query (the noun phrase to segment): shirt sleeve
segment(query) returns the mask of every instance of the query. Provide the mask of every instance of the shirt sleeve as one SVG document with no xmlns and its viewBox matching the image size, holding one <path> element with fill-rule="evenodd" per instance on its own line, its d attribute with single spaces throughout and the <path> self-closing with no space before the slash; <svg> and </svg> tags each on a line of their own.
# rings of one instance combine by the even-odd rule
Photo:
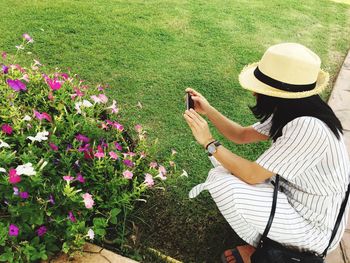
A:
<svg viewBox="0 0 350 263">
<path fill-rule="evenodd" d="M 271 128 L 272 122 L 272 114 L 267 120 L 262 123 L 260 122 L 254 123 L 252 126 L 256 131 L 264 135 L 269 136 L 269 132 Z"/>
<path fill-rule="evenodd" d="M 262 154 L 256 161 L 260 165 L 266 169 L 276 174 L 279 174 L 287 180 L 291 180 L 315 165 L 322 160 L 325 154 L 329 143 L 327 139 L 326 128 L 321 120 L 311 117 L 300 117 L 293 120 L 283 127 L 281 136 L 273 143 L 271 147 Z"/>
</svg>

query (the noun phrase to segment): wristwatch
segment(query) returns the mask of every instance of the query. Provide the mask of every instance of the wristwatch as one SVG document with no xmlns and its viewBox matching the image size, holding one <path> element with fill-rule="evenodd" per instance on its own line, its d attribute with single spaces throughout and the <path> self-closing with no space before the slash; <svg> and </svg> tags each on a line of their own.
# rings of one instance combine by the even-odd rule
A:
<svg viewBox="0 0 350 263">
<path fill-rule="evenodd" d="M 218 141 L 213 141 L 215 142 L 211 142 L 207 147 L 208 155 L 211 156 L 217 151 L 217 147 L 221 145 L 222 144 Z"/>
</svg>

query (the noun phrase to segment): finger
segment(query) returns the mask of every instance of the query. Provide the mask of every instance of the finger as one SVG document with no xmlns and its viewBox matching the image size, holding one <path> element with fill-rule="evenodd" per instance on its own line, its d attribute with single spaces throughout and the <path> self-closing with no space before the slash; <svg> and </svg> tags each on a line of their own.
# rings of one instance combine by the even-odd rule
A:
<svg viewBox="0 0 350 263">
<path fill-rule="evenodd" d="M 187 110 L 185 111 L 186 113 L 193 122 L 194 123 L 198 126 L 202 126 L 203 125 L 202 121 L 191 111 Z"/>
<path fill-rule="evenodd" d="M 186 114 L 184 114 L 184 117 L 186 121 L 192 130 L 192 131 L 196 131 L 197 130 L 196 127 L 196 123 Z"/>
<path fill-rule="evenodd" d="M 199 92 L 191 88 L 186 88 L 185 91 L 188 92 L 189 92 L 193 95 L 198 96 L 202 96 Z"/>
<path fill-rule="evenodd" d="M 190 112 L 190 113 L 194 114 L 201 122 L 206 122 L 206 120 L 198 113 L 193 109 L 191 107 Z"/>
</svg>

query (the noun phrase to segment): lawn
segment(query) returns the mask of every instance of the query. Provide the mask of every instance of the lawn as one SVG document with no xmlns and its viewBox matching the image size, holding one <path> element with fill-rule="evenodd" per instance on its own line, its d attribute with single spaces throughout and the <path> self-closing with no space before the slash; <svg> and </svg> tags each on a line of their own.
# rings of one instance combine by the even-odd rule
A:
<svg viewBox="0 0 350 263">
<path fill-rule="evenodd" d="M 201 92 L 215 108 L 233 120 L 247 126 L 255 121 L 247 106 L 254 103 L 253 96 L 239 86 L 238 75 L 243 66 L 259 59 L 268 46 L 282 42 L 298 42 L 307 46 L 321 57 L 323 68 L 331 73 L 331 86 L 322 96 L 326 99 L 329 95 L 332 84 L 349 47 L 350 37 L 350 4 L 322 0 L 296 1 L 250 1 L 246 0 L 208 1 L 163 0 L 159 1 L 96 0 L 92 1 L 76 0 L 65 1 L 33 0 L 0 0 L 0 51 L 16 52 L 14 46 L 20 42 L 20 36 L 27 31 L 36 41 L 30 50 L 48 67 L 70 68 L 89 83 L 109 83 L 109 96 L 116 99 L 123 114 L 123 121 L 130 125 L 141 124 L 148 132 L 150 140 L 158 139 L 160 157 L 167 154 L 173 149 L 177 150 L 178 169 L 188 171 L 188 177 L 168 178 L 166 192 L 159 190 L 151 195 L 147 204 L 141 204 L 134 215 L 137 243 L 145 247 L 153 247 L 165 254 L 186 262 L 218 262 L 219 255 L 225 249 L 241 242 L 222 217 L 208 194 L 203 194 L 194 200 L 187 199 L 190 188 L 204 180 L 211 165 L 203 149 L 195 140 L 182 115 L 185 108 L 184 99 L 184 89 L 189 86 Z M 226 139 L 210 125 L 213 135 L 232 151 L 253 161 L 269 144 L 236 145 Z M 137 106 L 140 101 L 142 108 Z"/>
</svg>

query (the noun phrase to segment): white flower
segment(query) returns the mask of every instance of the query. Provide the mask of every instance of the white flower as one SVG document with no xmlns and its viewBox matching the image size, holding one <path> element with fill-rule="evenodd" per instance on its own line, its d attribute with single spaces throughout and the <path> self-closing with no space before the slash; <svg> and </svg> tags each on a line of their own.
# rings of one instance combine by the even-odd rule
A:
<svg viewBox="0 0 350 263">
<path fill-rule="evenodd" d="M 111 106 L 107 107 L 107 109 L 111 109 L 111 112 L 115 114 L 117 114 L 119 110 L 117 107 L 116 102 L 116 100 L 113 100 L 113 102 Z"/>
<path fill-rule="evenodd" d="M 25 115 L 23 119 L 25 121 L 30 121 L 32 118 L 30 116 L 26 115 Z"/>
<path fill-rule="evenodd" d="M 75 103 L 75 109 L 77 110 L 77 114 L 81 114 L 82 112 L 81 113 L 81 108 L 79 107 L 92 107 L 93 105 L 92 103 L 87 100 L 83 100 L 83 102 L 79 102 Z"/>
<path fill-rule="evenodd" d="M 87 100 L 83 100 L 82 106 L 87 107 L 91 107 L 94 105 L 92 103 Z"/>
<path fill-rule="evenodd" d="M 180 176 L 183 176 L 188 177 L 188 174 L 184 169 L 183 172 Z"/>
<path fill-rule="evenodd" d="M 0 172 L 6 173 L 6 170 L 4 168 L 0 167 Z"/>
<path fill-rule="evenodd" d="M 159 178 L 164 181 L 165 180 L 168 178 L 161 172 L 154 178 Z"/>
<path fill-rule="evenodd" d="M 33 167 L 32 168 L 32 163 L 25 163 L 27 164 L 17 166 L 16 171 L 17 174 L 20 175 L 24 174 L 25 175 L 32 176 L 30 175 L 35 175 L 36 173 Z"/>
<path fill-rule="evenodd" d="M 5 142 L 1 140 L 0 141 L 0 148 L 4 148 L 2 147 L 6 148 L 10 148 L 9 144 L 8 144 Z"/>
<path fill-rule="evenodd" d="M 90 239 L 91 240 L 95 239 L 94 238 L 94 231 L 90 228 L 88 231 L 87 235 Z"/>
<path fill-rule="evenodd" d="M 42 142 L 40 141 L 47 140 L 48 138 L 49 132 L 46 131 L 42 132 L 38 132 L 35 137 L 30 136 L 26 137 L 32 141 L 37 141 Z"/>
</svg>

